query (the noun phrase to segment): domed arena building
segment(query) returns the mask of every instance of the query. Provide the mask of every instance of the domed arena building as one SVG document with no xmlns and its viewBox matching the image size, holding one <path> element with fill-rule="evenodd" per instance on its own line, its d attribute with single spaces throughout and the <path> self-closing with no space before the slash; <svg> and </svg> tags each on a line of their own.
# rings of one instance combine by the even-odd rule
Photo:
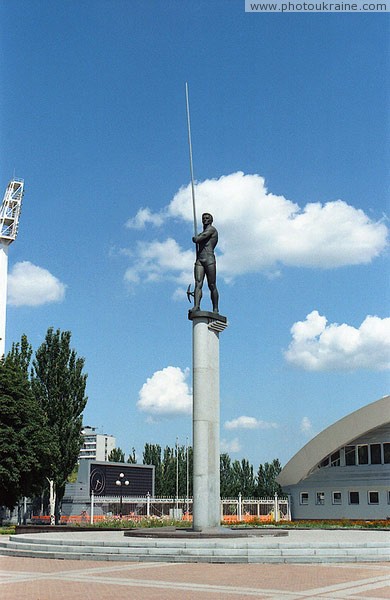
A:
<svg viewBox="0 0 390 600">
<path fill-rule="evenodd" d="M 324 430 L 303 447 L 285 466 L 277 478 L 285 493 L 290 495 L 292 519 L 351 519 L 374 520 L 390 518 L 390 396 L 386 396 L 357 410 L 343 418 Z"/>
</svg>

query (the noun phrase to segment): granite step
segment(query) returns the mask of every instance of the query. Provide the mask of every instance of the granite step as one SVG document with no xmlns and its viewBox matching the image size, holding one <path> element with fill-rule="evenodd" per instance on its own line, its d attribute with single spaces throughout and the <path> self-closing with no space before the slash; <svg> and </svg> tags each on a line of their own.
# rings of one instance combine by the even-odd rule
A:
<svg viewBox="0 0 390 600">
<path fill-rule="evenodd" d="M 381 541 L 364 543 L 338 542 L 324 542 L 299 544 L 295 542 L 272 542 L 254 538 L 215 540 L 171 540 L 143 538 L 109 541 L 89 539 L 67 539 L 59 537 L 50 537 L 46 534 L 38 535 L 13 535 L 7 540 L 0 540 L 0 554 L 5 555 L 46 558 L 86 560 L 149 562 L 159 561 L 168 562 L 271 563 L 324 563 L 347 562 L 390 562 L 390 543 Z"/>
</svg>

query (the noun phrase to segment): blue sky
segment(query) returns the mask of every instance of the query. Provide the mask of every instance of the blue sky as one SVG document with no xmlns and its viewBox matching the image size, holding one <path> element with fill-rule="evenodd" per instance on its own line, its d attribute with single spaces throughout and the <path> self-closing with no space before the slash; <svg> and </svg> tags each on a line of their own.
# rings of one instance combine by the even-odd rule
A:
<svg viewBox="0 0 390 600">
<path fill-rule="evenodd" d="M 49 326 L 72 331 L 73 346 L 86 360 L 89 399 L 84 422 L 117 437 L 117 444 L 128 453 L 134 445 L 140 458 L 145 442 L 172 445 L 191 440 L 191 324 L 187 319 L 188 303 L 184 291 L 192 280 L 193 250 L 184 82 L 189 82 L 198 221 L 203 210 L 211 211 L 220 236 L 217 259 L 220 312 L 228 317 L 229 327 L 221 336 L 221 441 L 233 459 L 246 457 L 256 466 L 278 456 L 283 464 L 315 434 L 348 413 L 389 393 L 388 183 L 389 133 L 389 16 L 378 14 L 245 14 L 243 0 L 19 1 L 0 1 L 1 32 L 1 180 L 4 189 L 14 174 L 26 181 L 18 240 L 10 247 L 6 349 L 25 332 L 35 349 L 40 345 Z M 210 306 L 206 293 L 202 307 Z"/>
</svg>

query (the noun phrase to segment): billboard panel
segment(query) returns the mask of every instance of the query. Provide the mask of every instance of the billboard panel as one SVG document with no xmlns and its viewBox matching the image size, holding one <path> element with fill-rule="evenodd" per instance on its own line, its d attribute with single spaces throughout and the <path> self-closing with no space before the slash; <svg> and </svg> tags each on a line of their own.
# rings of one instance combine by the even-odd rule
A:
<svg viewBox="0 0 390 600">
<path fill-rule="evenodd" d="M 154 496 L 154 466 L 150 465 L 132 465 L 125 463 L 116 463 L 91 461 L 89 479 L 90 492 L 94 491 L 95 496 L 119 496 L 120 489 L 116 482 L 122 472 L 124 476 L 123 480 L 129 481 L 129 485 L 122 485 L 122 493 L 123 497 L 131 497 L 146 496 L 149 492 L 150 496 Z"/>
</svg>

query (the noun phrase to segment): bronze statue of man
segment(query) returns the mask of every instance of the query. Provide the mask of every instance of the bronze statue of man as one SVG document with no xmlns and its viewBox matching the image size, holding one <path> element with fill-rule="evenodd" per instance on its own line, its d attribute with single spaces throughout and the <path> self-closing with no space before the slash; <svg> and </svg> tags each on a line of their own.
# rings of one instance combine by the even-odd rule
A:
<svg viewBox="0 0 390 600">
<path fill-rule="evenodd" d="M 194 267 L 195 288 L 194 291 L 194 304 L 193 311 L 200 311 L 200 303 L 202 296 L 202 289 L 205 276 L 206 276 L 211 298 L 214 313 L 219 313 L 218 304 L 219 296 L 216 284 L 216 260 L 214 250 L 218 241 L 218 233 L 215 227 L 212 225 L 213 219 L 212 215 L 205 212 L 202 216 L 203 232 L 193 237 L 192 241 L 197 244 L 196 261 Z"/>
</svg>

